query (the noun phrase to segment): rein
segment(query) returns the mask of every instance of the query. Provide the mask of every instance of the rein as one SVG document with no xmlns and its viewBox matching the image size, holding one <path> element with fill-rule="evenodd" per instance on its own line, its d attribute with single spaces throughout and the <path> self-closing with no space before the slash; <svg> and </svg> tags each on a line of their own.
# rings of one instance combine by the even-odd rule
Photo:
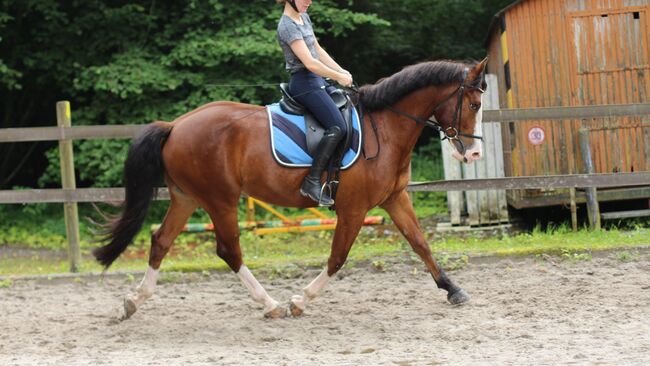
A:
<svg viewBox="0 0 650 366">
<path fill-rule="evenodd" d="M 464 94 L 466 90 L 477 89 L 482 92 L 484 92 L 480 87 L 464 84 L 469 70 L 465 69 L 462 76 L 462 81 L 458 88 L 444 99 L 436 104 L 433 108 L 433 112 L 437 111 L 444 103 L 455 96 L 457 96 L 457 103 L 454 115 L 454 119 L 450 123 L 449 127 L 445 128 L 436 120 L 430 118 L 426 119 L 412 115 L 391 106 L 386 106 L 385 108 L 395 113 L 405 117 L 419 124 L 433 129 L 438 132 L 443 132 L 445 136 L 441 140 L 448 140 L 457 142 L 460 145 L 463 155 L 466 150 L 463 141 L 458 137 L 466 137 L 480 140 L 484 140 L 482 136 L 463 133 L 459 131 L 460 127 L 460 122 L 462 118 L 462 103 Z M 380 146 L 377 134 L 376 124 L 372 113 L 368 113 L 375 136 L 377 141 L 378 147 L 377 153 L 371 158 L 366 157 L 365 149 L 362 150 L 365 159 L 370 160 L 377 157 L 380 150 Z M 351 89 L 359 94 L 358 88 L 354 85 Z M 363 108 L 361 108 L 361 120 L 363 120 Z M 358 104 L 362 107 L 362 102 Z"/>
<path fill-rule="evenodd" d="M 465 91 L 469 89 L 477 89 L 483 92 L 480 88 L 467 85 L 463 81 L 456 90 L 433 107 L 433 113 L 440 108 L 447 101 L 457 95 L 457 103 L 453 119 L 448 128 L 443 128 L 441 124 L 436 120 L 432 120 L 431 118 L 425 119 L 415 116 L 409 114 L 391 106 L 387 106 L 386 109 L 412 120 L 417 123 L 433 129 L 439 132 L 443 132 L 445 136 L 441 140 L 448 140 L 457 142 L 463 150 L 459 153 L 463 154 L 466 150 L 464 144 L 459 136 L 482 140 L 484 137 L 476 135 L 463 133 L 459 131 L 462 117 L 462 102 Z M 467 72 L 466 70 L 463 76 L 463 80 L 465 79 L 465 75 Z"/>
</svg>

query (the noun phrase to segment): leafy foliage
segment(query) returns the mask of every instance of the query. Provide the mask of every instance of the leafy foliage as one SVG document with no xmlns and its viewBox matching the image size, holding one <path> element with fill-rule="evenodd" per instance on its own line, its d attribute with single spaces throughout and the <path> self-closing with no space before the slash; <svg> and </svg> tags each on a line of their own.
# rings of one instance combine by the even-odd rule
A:
<svg viewBox="0 0 650 366">
<path fill-rule="evenodd" d="M 275 30 L 281 10 L 273 1 L 259 0 L 233 3 L 216 0 L 189 0 L 176 2 L 76 0 L 53 2 L 45 0 L 3 1 L 0 6 L 0 52 L 0 99 L 8 109 L 0 127 L 15 127 L 31 124 L 30 119 L 46 116 L 52 122 L 54 100 L 68 98 L 73 103 L 73 123 L 77 125 L 100 124 L 140 124 L 158 120 L 169 120 L 212 100 L 228 100 L 259 104 L 270 102 L 278 97 L 274 87 L 245 86 L 233 88 L 221 84 L 255 85 L 277 83 L 286 78 L 282 56 L 276 39 Z M 99 186 L 121 184 L 121 171 L 105 166 L 122 162 L 126 150 L 122 142 L 81 141 L 75 144 L 75 158 L 81 184 Z M 321 14 L 324 20 L 319 31 L 337 38 L 363 24 L 380 26 L 388 24 L 374 15 L 355 12 L 341 7 L 333 1 L 323 1 L 313 6 L 313 14 Z M 14 168 L 11 163 L 25 151 L 21 148 L 0 146 L 6 152 L 0 162 L 0 176 L 9 176 Z M 46 155 L 49 166 L 39 180 L 40 185 L 53 185 L 58 183 L 57 154 L 49 151 Z"/>
<path fill-rule="evenodd" d="M 0 102 L 2 106 L 0 128 L 54 124 L 54 102 L 66 98 L 73 102 L 73 125 L 104 124 L 137 124 L 160 120 L 170 120 L 209 101 L 227 100 L 258 104 L 271 102 L 279 97 L 274 85 L 229 87 L 223 85 L 275 84 L 287 78 L 274 32 L 281 9 L 274 1 L 264 0 L 229 2 L 218 0 L 188 0 L 169 2 L 134 0 L 69 0 L 57 2 L 46 0 L 0 0 Z M 310 11 L 321 44 L 362 83 L 373 82 L 409 64 L 432 58 L 478 58 L 483 56 L 482 42 L 490 15 L 510 1 L 504 0 L 437 1 L 419 0 L 322 0 L 312 5 Z M 26 144 L 0 144 L 0 189 L 16 184 L 34 186 L 38 177 L 41 186 L 58 185 L 57 154 L 46 151 L 55 147 L 54 143 L 41 143 L 31 147 Z M 113 168 L 99 174 L 98 168 L 104 165 L 100 160 L 117 164 L 122 161 L 126 142 L 112 143 L 84 141 L 74 144 L 80 185 L 101 186 L 120 183 L 121 173 Z"/>
</svg>

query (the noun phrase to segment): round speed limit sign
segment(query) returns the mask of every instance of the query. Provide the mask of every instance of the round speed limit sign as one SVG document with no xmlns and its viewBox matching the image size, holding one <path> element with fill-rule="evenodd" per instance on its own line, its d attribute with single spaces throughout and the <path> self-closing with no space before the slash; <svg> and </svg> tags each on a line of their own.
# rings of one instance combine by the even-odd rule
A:
<svg viewBox="0 0 650 366">
<path fill-rule="evenodd" d="M 545 139 L 545 131 L 540 127 L 532 127 L 528 132 L 528 139 L 532 145 L 539 145 L 543 143 Z"/>
</svg>

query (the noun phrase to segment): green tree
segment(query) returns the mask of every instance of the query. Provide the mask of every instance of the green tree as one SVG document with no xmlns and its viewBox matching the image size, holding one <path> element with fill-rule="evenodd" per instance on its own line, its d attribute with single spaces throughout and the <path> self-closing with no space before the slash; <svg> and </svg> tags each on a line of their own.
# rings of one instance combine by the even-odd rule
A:
<svg viewBox="0 0 650 366">
<path fill-rule="evenodd" d="M 470 59 L 482 59 L 486 54 L 484 43 L 488 26 L 494 14 L 506 5 L 512 3 L 512 0 L 356 0 L 349 7 L 355 11 L 374 14 L 390 22 L 390 27 L 374 28 L 362 25 L 353 30 L 343 42 L 324 42 L 335 45 L 337 53 L 350 68 L 357 79 L 363 83 L 375 82 L 378 78 L 390 75 L 408 65 L 428 60 L 445 59 L 465 60 Z"/>
<path fill-rule="evenodd" d="M 327 34 L 322 43 L 331 44 L 335 53 L 344 65 L 349 65 L 349 69 L 359 83 L 374 83 L 380 78 L 391 75 L 406 66 L 423 61 L 441 59 L 468 60 L 479 60 L 487 56 L 484 44 L 487 34 L 487 29 L 494 14 L 507 5 L 512 4 L 513 0 L 359 0 L 350 3 L 351 10 L 375 15 L 390 22 L 390 27 L 372 27 L 361 25 L 350 32 L 343 42 L 329 41 Z M 418 143 L 418 147 L 432 143 L 438 144 L 437 139 L 429 129 L 425 129 Z M 440 148 L 426 148 L 427 151 L 439 154 Z"/>
<path fill-rule="evenodd" d="M 272 0 L 226 1 L 214 0 L 158 1 L 154 0 L 0 0 L 0 128 L 54 125 L 55 121 L 54 102 L 64 99 L 72 100 L 73 124 L 136 124 L 159 120 L 168 120 L 210 101 L 227 100 L 259 104 L 272 102 L 279 97 L 275 85 L 228 87 L 222 85 L 275 84 L 287 79 L 280 50 L 274 33 L 281 10 Z M 362 83 L 375 82 L 378 78 L 390 75 L 406 65 L 429 59 L 447 58 L 452 59 L 479 58 L 484 56 L 483 39 L 492 14 L 511 1 L 497 0 L 319 0 L 310 9 L 321 44 Z M 40 175 L 40 185 L 56 185 L 58 181 L 58 160 L 55 143 L 0 144 L 0 189 L 13 185 L 32 185 Z M 96 141 L 75 141 L 75 156 L 81 184 L 100 186 L 121 185 L 120 172 L 128 141 Z"/>
<path fill-rule="evenodd" d="M 172 2 L 142 1 L 88 1 L 4 0 L 0 9 L 0 26 L 3 33 L 0 50 L 9 56 L 1 60 L 0 94 L 5 111 L 1 127 L 30 126 L 34 119 L 53 120 L 54 101 L 66 98 L 72 100 L 74 125 L 147 123 L 156 120 L 168 120 L 210 101 L 227 100 L 259 104 L 273 101 L 279 96 L 274 85 L 263 86 L 226 87 L 222 84 L 233 85 L 276 84 L 287 78 L 274 31 L 282 9 L 270 0 L 254 0 L 239 2 L 212 0 L 191 0 Z M 76 163 L 82 183 L 104 186 L 122 184 L 119 169 L 105 169 L 105 163 L 121 167 L 128 141 L 75 141 Z M 333 1 L 322 1 L 313 6 L 313 12 L 324 19 L 318 31 L 342 38 L 347 31 L 361 24 L 380 26 L 388 24 L 375 16 L 354 12 L 340 7 Z M 0 146 L 0 177 L 10 176 L 15 169 L 16 156 L 24 155 L 25 148 L 16 144 Z M 46 153 L 49 166 L 40 180 L 41 186 L 58 182 L 58 158 L 55 150 Z M 0 180 L 0 185 L 9 183 L 6 178 Z"/>
</svg>

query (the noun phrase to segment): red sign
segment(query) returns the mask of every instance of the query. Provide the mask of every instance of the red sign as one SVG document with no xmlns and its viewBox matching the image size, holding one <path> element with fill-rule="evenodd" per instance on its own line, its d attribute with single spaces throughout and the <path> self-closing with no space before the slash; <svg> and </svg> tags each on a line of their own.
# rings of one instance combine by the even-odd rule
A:
<svg viewBox="0 0 650 366">
<path fill-rule="evenodd" d="M 532 127 L 528 132 L 528 139 L 532 145 L 539 145 L 543 143 L 545 139 L 545 130 L 540 127 Z"/>
</svg>

